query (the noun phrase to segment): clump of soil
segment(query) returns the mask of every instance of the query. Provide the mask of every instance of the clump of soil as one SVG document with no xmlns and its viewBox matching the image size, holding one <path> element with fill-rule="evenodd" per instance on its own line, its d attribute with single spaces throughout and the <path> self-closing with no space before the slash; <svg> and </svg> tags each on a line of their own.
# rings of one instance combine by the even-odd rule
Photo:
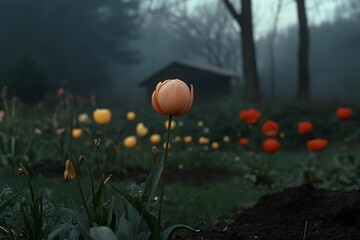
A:
<svg viewBox="0 0 360 240">
<path fill-rule="evenodd" d="M 345 192 L 343 191 L 333 191 L 321 189 L 316 189 L 311 185 L 307 184 L 299 187 L 290 188 L 286 189 L 281 192 L 264 195 L 253 207 L 242 211 L 236 215 L 234 222 L 227 226 L 217 230 L 203 231 L 200 233 L 179 237 L 176 239 L 193 239 L 212 240 L 216 239 L 259 240 L 302 240 L 305 235 L 306 240 L 360 240 L 360 191 Z"/>
</svg>

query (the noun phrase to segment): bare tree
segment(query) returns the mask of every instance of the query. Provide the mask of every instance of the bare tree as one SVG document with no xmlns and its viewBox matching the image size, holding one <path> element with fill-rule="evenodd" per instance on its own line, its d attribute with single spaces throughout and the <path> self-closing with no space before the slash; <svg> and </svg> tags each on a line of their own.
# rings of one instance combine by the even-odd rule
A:
<svg viewBox="0 0 360 240">
<path fill-rule="evenodd" d="M 204 59 L 212 65 L 224 69 L 235 71 L 239 71 L 238 63 L 240 60 L 240 50 L 238 51 L 234 50 L 238 44 L 239 36 L 231 18 L 226 12 L 226 10 L 220 2 L 211 4 L 205 3 L 198 6 L 189 13 L 189 9 L 183 8 L 179 9 L 169 16 L 168 21 L 174 33 L 180 37 L 182 41 L 187 43 L 189 48 L 200 57 Z"/>
<path fill-rule="evenodd" d="M 307 15 L 306 16 L 305 0 L 296 0 L 298 18 L 299 24 L 299 36 L 298 59 L 298 90 L 297 95 L 299 99 L 309 99 L 309 88 L 310 84 L 309 69 L 309 33 Z"/>
<path fill-rule="evenodd" d="M 244 80 L 244 91 L 246 99 L 250 101 L 260 101 L 261 96 L 260 93 L 260 89 L 258 75 L 256 59 L 256 54 L 254 40 L 253 32 L 252 15 L 252 0 L 241 0 L 241 9 L 239 13 L 234 6 L 229 0 L 223 0 L 226 7 L 229 11 L 231 15 L 236 21 L 241 30 L 241 38 L 242 60 L 243 60 L 242 65 Z"/>
</svg>

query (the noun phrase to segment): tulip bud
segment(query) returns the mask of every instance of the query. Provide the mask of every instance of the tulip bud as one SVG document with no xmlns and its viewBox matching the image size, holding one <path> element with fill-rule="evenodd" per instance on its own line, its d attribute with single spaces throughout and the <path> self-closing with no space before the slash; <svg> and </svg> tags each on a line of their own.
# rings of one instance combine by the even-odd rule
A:
<svg viewBox="0 0 360 240">
<path fill-rule="evenodd" d="M 153 107 L 158 113 L 162 115 L 175 116 L 181 116 L 187 113 L 190 109 L 193 103 L 194 93 L 192 84 L 190 89 L 186 83 L 178 79 L 170 79 L 163 82 L 158 83 L 155 90 L 152 95 L 152 103 Z"/>
</svg>

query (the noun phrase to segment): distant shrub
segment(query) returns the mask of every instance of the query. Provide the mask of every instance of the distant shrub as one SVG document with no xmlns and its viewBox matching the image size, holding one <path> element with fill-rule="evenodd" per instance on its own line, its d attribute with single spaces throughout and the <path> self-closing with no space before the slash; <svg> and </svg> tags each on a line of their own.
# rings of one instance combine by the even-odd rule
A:
<svg viewBox="0 0 360 240">
<path fill-rule="evenodd" d="M 17 61 L 6 71 L 5 78 L 5 84 L 9 87 L 10 93 L 17 96 L 24 102 L 32 104 L 40 102 L 45 96 L 49 90 L 49 83 L 45 72 L 42 67 L 35 63 L 36 62 L 29 58 L 22 58 Z"/>
</svg>

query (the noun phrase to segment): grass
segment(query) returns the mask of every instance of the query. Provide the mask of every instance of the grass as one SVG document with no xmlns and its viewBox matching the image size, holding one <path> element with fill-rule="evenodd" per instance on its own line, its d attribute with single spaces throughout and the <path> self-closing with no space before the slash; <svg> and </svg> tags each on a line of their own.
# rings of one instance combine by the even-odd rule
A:
<svg viewBox="0 0 360 240">
<path fill-rule="evenodd" d="M 167 184 L 165 192 L 165 221 L 169 223 L 186 223 L 199 228 L 205 228 L 212 227 L 221 219 L 230 219 L 234 209 L 252 206 L 262 195 L 268 192 L 275 191 L 287 186 L 293 186 L 301 183 L 298 164 L 303 161 L 308 157 L 308 151 L 295 151 L 289 152 L 281 151 L 276 154 L 276 160 L 274 168 L 279 174 L 278 177 L 282 184 L 277 186 L 273 189 L 262 187 L 256 187 L 243 179 L 242 165 L 247 160 L 241 156 L 239 161 L 234 160 L 240 153 L 236 151 L 229 152 L 214 152 L 201 153 L 202 161 L 196 157 L 194 161 L 201 161 L 198 164 L 194 163 L 188 163 L 188 168 L 196 171 L 201 171 L 204 166 L 212 166 L 229 170 L 230 175 L 201 184 L 177 181 L 173 182 Z M 77 208 L 81 203 L 80 196 L 75 182 L 66 183 L 63 179 L 61 175 L 56 178 L 33 177 L 32 181 L 36 194 L 43 193 L 55 206 L 60 207 Z M 0 173 L 0 187 L 3 189 L 10 187 L 13 192 L 22 191 L 27 191 L 26 181 L 20 176 L 10 177 L 5 168 Z M 321 153 L 321 157 L 318 164 L 320 168 L 326 169 L 330 167 L 332 163 L 332 157 L 339 150 L 333 147 Z M 87 176 L 81 176 L 81 182 L 86 196 L 90 196 L 90 182 Z M 124 187 L 131 183 L 131 179 L 127 182 L 111 182 L 117 186 Z M 181 157 L 170 156 L 169 161 L 175 161 L 174 165 L 179 164 Z M 356 150 L 352 151 L 356 158 L 360 158 L 360 151 Z M 185 169 L 187 165 L 184 163 Z M 32 173 L 33 176 L 37 174 Z"/>
</svg>

